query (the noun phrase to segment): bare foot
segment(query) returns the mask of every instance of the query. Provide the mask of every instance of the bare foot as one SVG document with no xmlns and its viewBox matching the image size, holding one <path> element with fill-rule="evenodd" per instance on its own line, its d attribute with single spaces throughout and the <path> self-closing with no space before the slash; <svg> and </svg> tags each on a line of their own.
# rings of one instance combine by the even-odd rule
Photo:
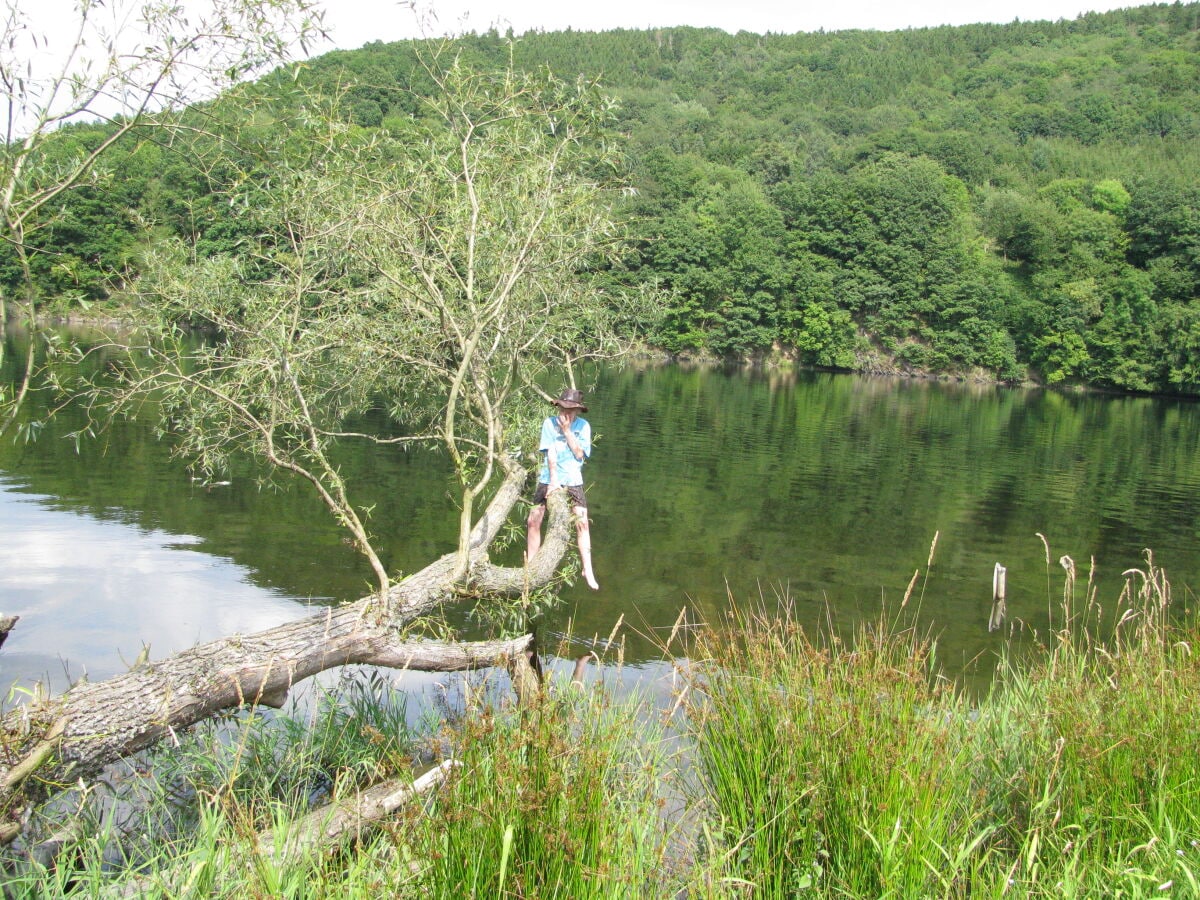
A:
<svg viewBox="0 0 1200 900">
<path fill-rule="evenodd" d="M 585 580 L 589 587 L 594 590 L 599 590 L 599 585 L 592 573 L 586 572 L 584 574 Z"/>
</svg>

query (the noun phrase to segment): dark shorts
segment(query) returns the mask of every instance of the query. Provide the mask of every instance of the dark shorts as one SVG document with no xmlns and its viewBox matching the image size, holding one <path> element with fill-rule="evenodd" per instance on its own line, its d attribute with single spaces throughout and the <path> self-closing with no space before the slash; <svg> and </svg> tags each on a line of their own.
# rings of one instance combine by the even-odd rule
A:
<svg viewBox="0 0 1200 900">
<path fill-rule="evenodd" d="M 563 486 L 571 498 L 573 506 L 587 508 L 587 503 L 583 485 L 577 485 L 575 486 Z M 549 485 L 548 484 L 539 482 L 535 491 L 532 502 L 536 506 L 545 504 Z"/>
</svg>

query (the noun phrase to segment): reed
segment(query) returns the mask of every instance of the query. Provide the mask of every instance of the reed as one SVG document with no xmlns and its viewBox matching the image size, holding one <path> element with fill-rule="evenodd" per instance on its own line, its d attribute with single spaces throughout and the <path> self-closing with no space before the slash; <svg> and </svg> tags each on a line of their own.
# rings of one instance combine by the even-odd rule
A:
<svg viewBox="0 0 1200 900">
<path fill-rule="evenodd" d="M 1172 622 L 1169 584 L 1148 553 L 1145 567 L 1128 571 L 1126 587 L 1109 613 L 1100 608 L 1091 576 L 1084 583 L 1071 560 L 1062 559 L 1063 591 L 1058 627 L 1040 655 L 1004 653 L 991 690 L 978 702 L 941 675 L 934 642 L 893 620 L 862 628 L 847 642 L 830 633 L 811 635 L 798 626 L 785 597 L 777 608 L 733 606 L 725 623 L 703 630 L 696 641 L 689 709 L 702 801 L 711 818 L 704 829 L 709 865 L 699 896 L 793 897 L 800 892 L 831 897 L 1161 896 L 1173 886 L 1191 896 L 1200 867 L 1200 720 L 1189 710 L 1200 686 L 1200 666 L 1192 652 L 1195 630 Z"/>
<path fill-rule="evenodd" d="M 430 808 L 413 814 L 404 847 L 412 859 L 428 860 L 428 866 L 413 883 L 421 896 L 441 897 L 606 898 L 663 896 L 664 857 L 671 829 L 660 810 L 665 801 L 663 786 L 670 773 L 660 724 L 643 714 L 645 704 L 634 695 L 616 703 L 605 691 L 560 684 L 531 707 L 521 710 L 472 709 L 446 738 L 461 766 Z"/>
<path fill-rule="evenodd" d="M 909 628 L 892 633 L 885 624 L 862 628 L 847 644 L 832 635 L 819 642 L 798 626 L 786 602 L 779 610 L 734 608 L 723 628 L 702 633 L 696 646 L 697 666 L 690 710 L 698 764 L 715 820 L 713 832 L 720 844 L 711 850 L 726 861 L 725 881 L 753 886 L 754 897 L 789 897 L 804 889 L 854 896 L 925 896 L 958 877 L 951 871 L 979 818 L 960 799 L 965 793 L 962 737 L 946 724 L 965 714 L 965 704 L 949 683 L 933 677 L 933 644 Z"/>
<path fill-rule="evenodd" d="M 496 702 L 496 691 L 477 690 L 415 734 L 386 679 L 376 675 L 343 683 L 303 719 L 240 717 L 220 728 L 199 729 L 143 761 L 114 801 L 93 787 L 66 798 L 75 815 L 56 814 L 55 828 L 70 837 L 55 861 L 11 862 L 4 876 L 8 897 L 571 898 L 936 898 L 1200 896 L 1200 719 L 1191 707 L 1200 690 L 1195 625 L 1176 621 L 1169 583 L 1149 553 L 1108 610 L 1069 558 L 1052 565 L 1047 543 L 1047 568 L 1063 583 L 1053 630 L 1036 648 L 1003 653 L 990 691 L 968 694 L 939 670 L 936 642 L 898 615 L 884 616 L 846 636 L 802 628 L 787 596 L 731 606 L 724 621 L 694 630 L 677 621 L 670 641 L 688 635 L 689 647 L 677 665 L 686 678 L 668 711 L 636 693 L 620 696 L 561 677 L 521 709 Z M 262 854 L 257 841 L 268 832 L 281 847 L 291 822 L 317 804 L 350 794 L 367 781 L 412 770 L 414 756 L 429 760 L 431 747 L 459 763 L 444 787 L 350 847 L 303 855 Z"/>
<path fill-rule="evenodd" d="M 1000 845 L 1013 865 L 1007 881 L 1029 893 L 1049 896 L 1060 882 L 1082 896 L 1091 893 L 1162 896 L 1158 886 L 1179 883 L 1179 889 L 1190 893 L 1200 859 L 1200 763 L 1195 752 L 1200 732 L 1192 701 L 1200 687 L 1200 664 L 1193 652 L 1195 627 L 1171 622 L 1170 584 L 1147 552 L 1145 569 L 1128 570 L 1126 587 L 1106 617 L 1088 590 L 1079 614 L 1099 628 L 1072 620 L 1072 597 L 1064 593 L 1062 625 L 1045 657 L 1019 665 L 1007 658 L 987 709 L 988 746 L 1004 748 L 988 778 L 990 800 L 1006 811 Z"/>
</svg>

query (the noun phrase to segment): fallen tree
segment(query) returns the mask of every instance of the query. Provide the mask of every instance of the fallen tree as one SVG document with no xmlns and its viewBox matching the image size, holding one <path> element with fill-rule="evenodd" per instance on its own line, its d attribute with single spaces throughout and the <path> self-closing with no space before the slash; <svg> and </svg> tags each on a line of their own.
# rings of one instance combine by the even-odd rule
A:
<svg viewBox="0 0 1200 900">
<path fill-rule="evenodd" d="M 533 640 L 530 634 L 507 640 L 460 643 L 410 639 L 404 628 L 445 602 L 479 594 L 479 585 L 486 584 L 488 595 L 517 595 L 549 583 L 570 543 L 570 514 L 562 491 L 550 498 L 550 524 L 543 546 L 525 568 L 493 566 L 487 551 L 522 491 L 526 470 L 511 464 L 506 479 L 472 531 L 469 575 L 456 582 L 457 553 L 448 554 L 393 586 L 382 604 L 378 594 L 251 635 L 235 635 L 195 647 L 164 660 L 141 663 L 129 672 L 102 682 L 77 684 L 62 695 L 13 710 L 0 721 L 0 843 L 9 843 L 20 834 L 26 811 L 59 790 L 94 776 L 108 763 L 147 748 L 189 726 L 224 711 L 244 705 L 281 706 L 293 686 L 319 672 L 341 665 L 364 664 L 419 671 L 461 671 L 515 663 L 525 668 Z"/>
</svg>

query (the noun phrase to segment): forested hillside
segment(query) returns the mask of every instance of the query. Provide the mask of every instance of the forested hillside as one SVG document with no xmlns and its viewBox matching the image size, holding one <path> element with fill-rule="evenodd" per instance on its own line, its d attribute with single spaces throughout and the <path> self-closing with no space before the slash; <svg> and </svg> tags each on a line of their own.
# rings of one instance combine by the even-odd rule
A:
<svg viewBox="0 0 1200 900">
<path fill-rule="evenodd" d="M 739 357 L 791 356 L 804 364 L 876 371 L 938 372 L 1200 394 L 1200 3 L 1175 3 L 1048 22 L 877 32 L 759 35 L 695 29 L 467 36 L 457 43 L 464 60 L 485 68 L 507 61 L 599 81 L 618 104 L 618 140 L 628 159 L 627 211 L 636 243 L 626 269 L 599 273 L 604 286 L 658 284 L 668 299 L 653 341 L 668 351 Z M 294 71 L 281 72 L 189 115 L 222 140 L 189 141 L 187 154 L 157 143 L 128 144 L 93 182 L 71 193 L 39 233 L 38 275 L 46 301 L 66 305 L 106 298 L 115 278 L 136 275 L 139 249 L 165 233 L 186 237 L 200 255 L 236 253 L 242 230 L 254 225 L 234 204 L 238 180 L 269 178 L 271 153 L 286 153 L 288 122 L 318 113 L 311 91 L 338 98 L 335 113 L 358 128 L 403 130 L 428 82 L 413 44 L 405 42 L 327 54 Z M 51 152 L 73 154 L 101 139 L 98 126 L 78 126 L 63 134 Z"/>
</svg>

